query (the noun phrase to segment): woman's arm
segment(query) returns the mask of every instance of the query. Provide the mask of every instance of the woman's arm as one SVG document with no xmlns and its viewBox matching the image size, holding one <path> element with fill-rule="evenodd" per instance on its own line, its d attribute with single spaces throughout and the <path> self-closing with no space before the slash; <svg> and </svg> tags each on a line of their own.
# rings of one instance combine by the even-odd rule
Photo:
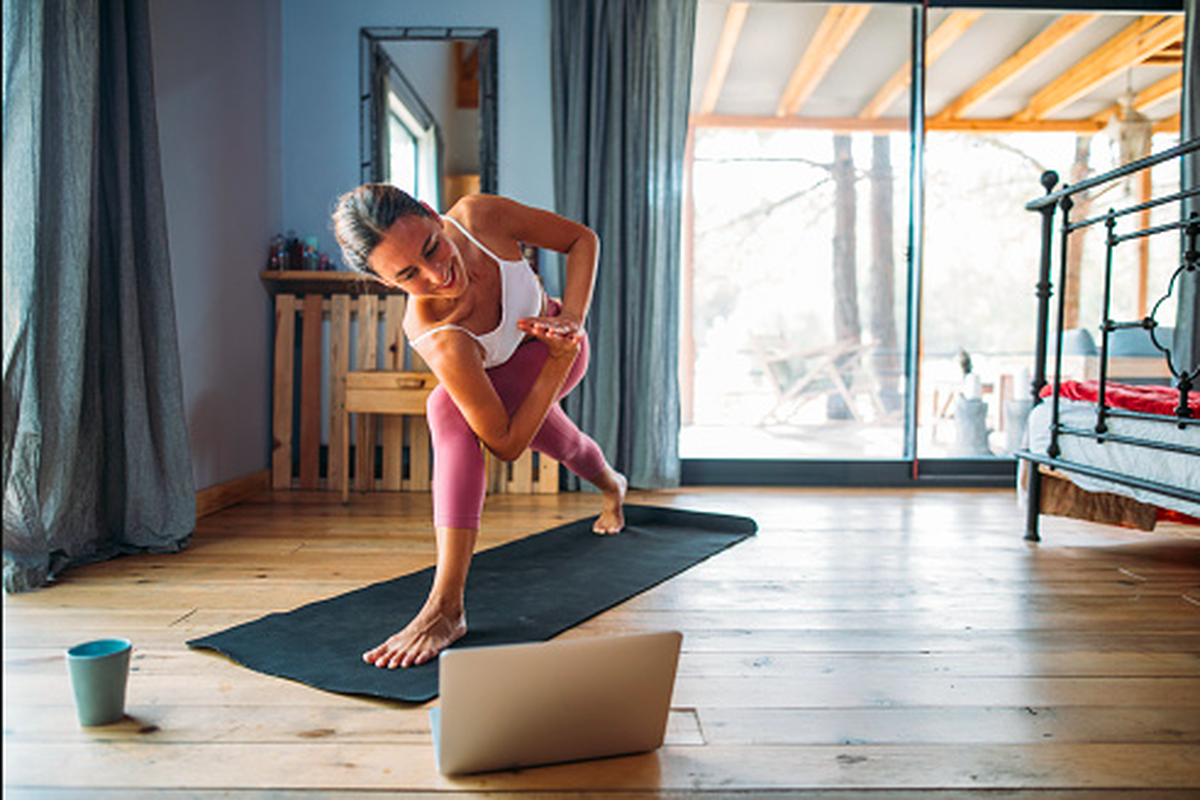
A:
<svg viewBox="0 0 1200 800">
<path fill-rule="evenodd" d="M 519 457 L 529 446 L 558 397 L 579 351 L 584 322 L 590 305 L 598 256 L 598 238 L 589 228 L 555 214 L 493 195 L 475 195 L 462 199 L 451 212 L 492 249 L 507 256 L 518 252 L 518 243 L 554 250 L 566 254 L 566 274 L 562 313 L 553 317 L 533 317 L 517 321 L 519 329 L 545 342 L 551 353 L 522 403 L 510 416 L 485 372 L 478 344 L 463 332 L 445 332 L 424 341 L 418 349 L 484 445 L 498 457 L 509 462 Z"/>
<path fill-rule="evenodd" d="M 550 354 L 527 396 L 510 416 L 484 369 L 478 344 L 463 332 L 448 331 L 431 337 L 419 346 L 418 351 L 450 395 L 472 429 L 488 449 L 500 459 L 511 462 L 521 456 L 539 430 L 564 384 L 580 348 L 579 339 L 556 336 L 539 336 L 548 346 Z"/>
<path fill-rule="evenodd" d="M 506 198 L 489 195 L 474 195 L 459 201 L 468 227 L 488 237 L 489 242 L 512 242 L 513 249 L 519 243 L 551 250 L 565 254 L 565 274 L 561 313 L 555 317 L 538 317 L 522 320 L 519 327 L 527 333 L 572 336 L 582 332 L 591 303 L 599 254 L 599 238 L 590 228 L 551 212 L 524 205 Z"/>
</svg>

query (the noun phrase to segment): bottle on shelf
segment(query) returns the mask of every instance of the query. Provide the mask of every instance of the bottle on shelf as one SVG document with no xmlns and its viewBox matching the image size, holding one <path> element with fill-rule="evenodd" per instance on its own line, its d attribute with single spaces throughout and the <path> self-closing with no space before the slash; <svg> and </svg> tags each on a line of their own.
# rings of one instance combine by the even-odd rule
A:
<svg viewBox="0 0 1200 800">
<path fill-rule="evenodd" d="M 286 260 L 286 248 L 285 241 L 282 235 L 276 234 L 271 240 L 269 248 L 267 268 L 270 270 L 280 270 L 284 269 Z"/>
</svg>

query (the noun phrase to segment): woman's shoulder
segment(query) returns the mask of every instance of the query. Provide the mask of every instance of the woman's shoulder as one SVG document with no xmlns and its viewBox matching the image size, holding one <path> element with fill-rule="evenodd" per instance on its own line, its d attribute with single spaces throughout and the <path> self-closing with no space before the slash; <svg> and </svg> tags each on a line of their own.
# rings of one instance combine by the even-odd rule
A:
<svg viewBox="0 0 1200 800">
<path fill-rule="evenodd" d="M 476 336 L 455 317 L 448 319 L 433 314 L 421 304 L 410 302 L 405 311 L 402 326 L 409 344 L 435 372 L 440 372 L 444 365 L 480 357 Z M 457 336 L 443 331 L 458 331 Z"/>
<path fill-rule="evenodd" d="M 405 307 L 402 322 L 402 327 L 407 338 L 411 341 L 420 337 L 434 329 L 449 324 L 454 324 L 457 320 L 454 314 L 446 314 L 444 309 L 439 308 L 436 304 L 425 302 L 419 297 L 409 297 Z"/>
<path fill-rule="evenodd" d="M 465 214 L 480 213 L 486 213 L 515 203 L 515 201 L 501 195 L 479 192 L 464 195 L 455 201 L 447 213 L 452 214 L 460 212 Z"/>
<path fill-rule="evenodd" d="M 485 234 L 502 222 L 505 209 L 511 201 L 497 195 L 485 194 L 470 194 L 461 198 L 444 214 L 462 224 L 474 233 L 477 229 Z"/>
<path fill-rule="evenodd" d="M 497 195 L 481 194 L 473 194 L 461 198 L 444 214 L 461 225 L 479 242 L 501 258 L 511 259 L 520 258 L 520 249 L 512 232 L 511 217 L 512 209 L 518 205 L 513 201 Z"/>
</svg>

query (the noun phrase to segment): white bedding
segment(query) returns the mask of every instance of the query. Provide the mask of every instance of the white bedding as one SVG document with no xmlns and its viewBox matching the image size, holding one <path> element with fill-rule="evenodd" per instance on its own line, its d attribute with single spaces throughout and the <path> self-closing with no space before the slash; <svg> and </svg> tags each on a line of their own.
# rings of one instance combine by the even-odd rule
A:
<svg viewBox="0 0 1200 800">
<path fill-rule="evenodd" d="M 1200 459 L 1194 455 L 1123 444 L 1110 441 L 1100 444 L 1093 439 L 1070 435 L 1059 435 L 1060 458 L 1130 476 L 1200 492 Z M 1200 449 L 1200 426 L 1193 425 L 1181 430 L 1177 425 L 1120 417 L 1107 419 L 1109 433 L 1156 441 L 1168 441 Z M 1063 470 L 1059 473 L 1085 490 L 1110 492 L 1200 518 L 1200 502 L 1192 502 Z M 1045 400 L 1031 411 L 1028 425 L 1029 449 L 1036 454 L 1046 454 L 1050 439 L 1051 401 Z M 1091 431 L 1096 421 L 1095 404 L 1060 398 L 1059 414 L 1060 424 Z"/>
</svg>

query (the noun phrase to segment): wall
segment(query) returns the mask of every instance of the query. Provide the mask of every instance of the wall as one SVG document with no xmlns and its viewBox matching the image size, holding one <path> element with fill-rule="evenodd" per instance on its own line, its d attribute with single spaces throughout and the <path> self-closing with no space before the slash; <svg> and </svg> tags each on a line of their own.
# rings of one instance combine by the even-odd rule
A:
<svg viewBox="0 0 1200 800">
<path fill-rule="evenodd" d="M 392 0 L 357 0 L 351 3 L 335 3 L 324 0 L 287 0 L 282 7 L 282 168 L 284 224 L 303 236 L 318 236 L 321 248 L 339 261 L 328 218 L 339 195 L 357 186 L 360 174 L 359 119 L 359 28 L 392 26 L 491 27 L 498 29 L 499 161 L 498 192 L 530 204 L 550 208 L 554 201 L 550 73 L 550 0 L 441 0 L 435 3 L 396 2 Z"/>
<path fill-rule="evenodd" d="M 499 191 L 534 205 L 553 207 L 549 58 L 549 0 L 446 0 L 432 5 L 370 0 L 342 3 L 313 0 L 149 0 L 161 147 L 184 391 L 197 489 L 202 489 L 268 468 L 270 449 L 271 307 L 258 275 L 272 234 L 289 229 L 319 238 L 322 248 L 340 261 L 329 230 L 329 214 L 338 195 L 356 185 L 359 179 L 358 82 L 358 28 L 390 26 L 493 27 L 499 29 Z"/>
<path fill-rule="evenodd" d="M 264 264 L 267 241 L 282 224 L 279 143 L 280 58 L 279 54 L 280 0 L 150 0 L 150 10 L 160 141 L 184 390 L 196 484 L 198 490 L 263 470 L 270 464 L 270 304 L 258 274 Z"/>
</svg>

